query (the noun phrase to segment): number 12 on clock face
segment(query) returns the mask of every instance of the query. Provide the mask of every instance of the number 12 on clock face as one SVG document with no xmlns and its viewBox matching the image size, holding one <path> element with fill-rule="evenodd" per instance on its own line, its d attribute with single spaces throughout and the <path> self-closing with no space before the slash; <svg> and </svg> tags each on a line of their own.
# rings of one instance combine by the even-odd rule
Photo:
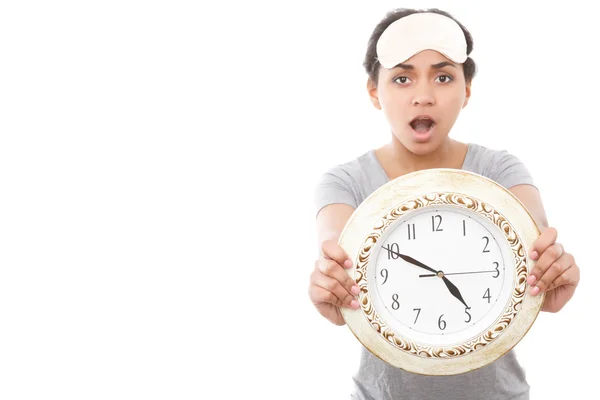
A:
<svg viewBox="0 0 600 400">
<path fill-rule="evenodd" d="M 442 215 L 437 214 L 431 216 L 431 222 L 432 232 L 440 232 L 444 230 L 441 226 L 443 219 Z M 408 223 L 407 226 L 408 240 L 412 240 L 416 238 L 416 226 L 413 222 L 412 224 Z M 466 237 L 466 225 L 467 227 L 466 219 L 462 219 L 462 235 Z"/>
</svg>

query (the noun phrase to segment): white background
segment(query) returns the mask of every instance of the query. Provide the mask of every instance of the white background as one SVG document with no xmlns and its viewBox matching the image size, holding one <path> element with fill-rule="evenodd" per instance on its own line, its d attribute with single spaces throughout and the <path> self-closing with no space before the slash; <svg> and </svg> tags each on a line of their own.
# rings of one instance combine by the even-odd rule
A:
<svg viewBox="0 0 600 400">
<path fill-rule="evenodd" d="M 536 7 L 525 1 L 354 2 L 333 0 L 320 2 L 36 1 L 3 2 L 0 8 L 0 399 L 348 399 L 361 348 L 347 327 L 333 327 L 314 310 L 307 296 L 308 279 L 317 253 L 312 198 L 315 181 L 328 168 L 385 143 L 391 137 L 383 115 L 371 106 L 365 88 L 366 77 L 361 64 L 370 32 L 388 10 L 400 6 L 437 6 L 450 12 L 469 28 L 475 39 L 474 57 L 479 67 L 470 102 L 451 133 L 457 139 L 511 151 L 525 162 L 541 190 L 551 225 L 559 229 L 559 240 L 574 254 L 583 272 L 575 298 L 558 314 L 543 314 L 516 350 L 532 388 L 532 399 L 558 399 L 596 390 L 597 266 L 598 186 L 598 112 L 597 39 L 600 35 L 597 14 L 580 0 Z"/>
</svg>

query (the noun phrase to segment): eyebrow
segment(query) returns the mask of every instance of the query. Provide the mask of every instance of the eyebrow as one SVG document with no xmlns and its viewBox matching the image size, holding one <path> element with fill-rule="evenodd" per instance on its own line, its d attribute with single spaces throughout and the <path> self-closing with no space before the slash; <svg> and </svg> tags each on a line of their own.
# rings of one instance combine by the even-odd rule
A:
<svg viewBox="0 0 600 400">
<path fill-rule="evenodd" d="M 442 61 L 442 62 L 431 65 L 431 67 L 435 69 L 439 69 L 444 67 L 446 66 L 450 66 L 456 68 L 456 65 L 452 63 L 446 61 Z M 415 66 L 408 64 L 399 63 L 393 68 L 401 68 L 407 70 L 413 70 Z"/>
</svg>

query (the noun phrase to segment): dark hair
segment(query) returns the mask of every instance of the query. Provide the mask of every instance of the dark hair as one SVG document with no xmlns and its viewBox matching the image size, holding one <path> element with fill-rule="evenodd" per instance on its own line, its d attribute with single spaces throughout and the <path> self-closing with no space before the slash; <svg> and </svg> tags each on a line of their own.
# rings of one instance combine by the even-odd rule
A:
<svg viewBox="0 0 600 400">
<path fill-rule="evenodd" d="M 435 8 L 422 10 L 401 8 L 388 12 L 384 19 L 376 26 L 369 40 L 366 54 L 364 60 L 363 65 L 367 73 L 374 83 L 377 84 L 380 64 L 377 59 L 376 46 L 378 40 L 387 27 L 397 20 L 412 14 L 429 12 L 443 15 L 452 19 L 459 25 L 464 33 L 467 45 L 467 56 L 473 51 L 473 40 L 471 34 L 463 25 L 447 12 Z M 463 64 L 463 69 L 466 82 L 470 84 L 476 73 L 476 66 L 474 60 L 469 57 Z"/>
</svg>

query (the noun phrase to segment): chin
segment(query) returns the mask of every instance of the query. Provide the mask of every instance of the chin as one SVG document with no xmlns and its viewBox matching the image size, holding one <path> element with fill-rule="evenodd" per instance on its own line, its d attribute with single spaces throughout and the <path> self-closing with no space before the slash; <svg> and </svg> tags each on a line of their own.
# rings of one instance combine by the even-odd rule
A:
<svg viewBox="0 0 600 400">
<path fill-rule="evenodd" d="M 432 146 L 429 142 L 428 144 L 418 144 L 407 147 L 410 152 L 416 155 L 426 155 L 432 153 L 435 149 L 437 147 Z"/>
</svg>

